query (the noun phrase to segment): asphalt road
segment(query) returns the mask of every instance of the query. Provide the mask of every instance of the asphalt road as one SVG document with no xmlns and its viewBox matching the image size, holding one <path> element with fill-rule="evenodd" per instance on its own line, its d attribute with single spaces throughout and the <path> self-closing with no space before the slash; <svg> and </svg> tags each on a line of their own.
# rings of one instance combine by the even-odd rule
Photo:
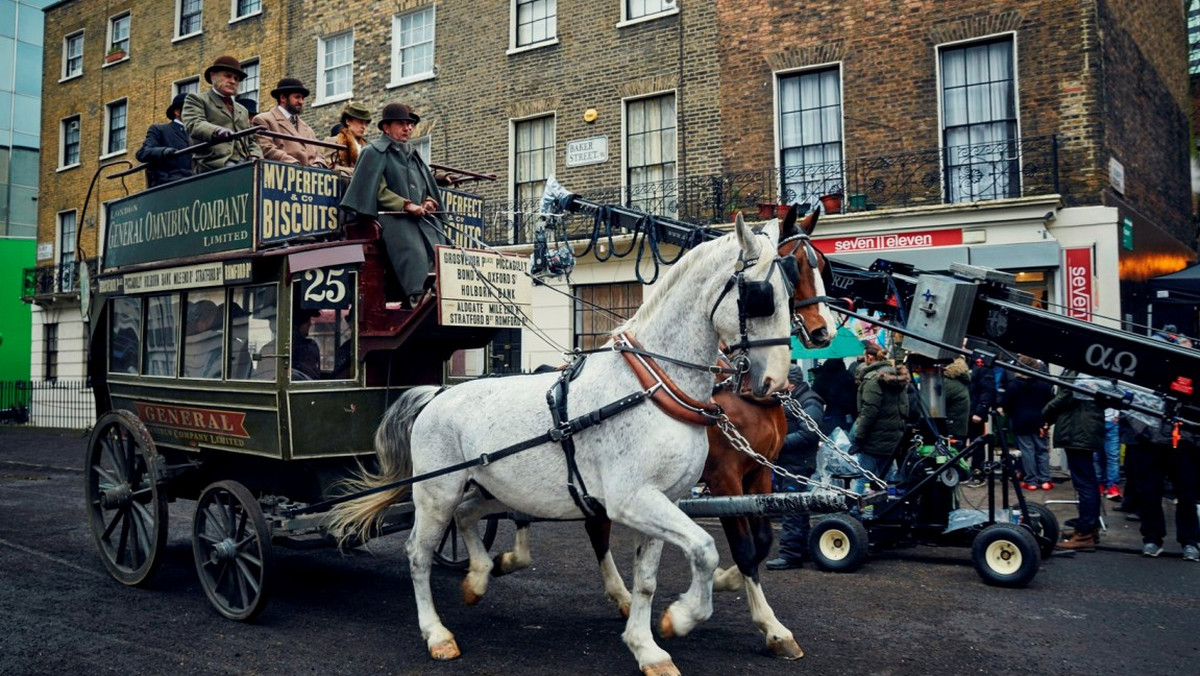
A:
<svg viewBox="0 0 1200 676">
<path fill-rule="evenodd" d="M 535 568 L 493 582 L 487 597 L 477 606 L 466 608 L 460 600 L 458 572 L 436 571 L 433 590 L 444 622 L 457 636 L 464 657 L 446 664 L 429 661 L 417 628 L 411 588 L 402 552 L 403 533 L 383 538 L 356 552 L 278 550 L 278 590 L 263 614 L 251 624 L 223 620 L 208 604 L 196 578 L 190 548 L 191 503 L 171 503 L 171 535 L 162 569 L 146 588 L 126 588 L 108 576 L 93 546 L 84 515 L 81 464 L 86 441 L 78 435 L 0 426 L 0 674 L 441 674 L 446 675 L 637 674 L 636 664 L 619 638 L 624 625 L 604 596 L 584 534 L 578 524 L 542 524 L 534 527 Z M 1183 563 L 1173 542 L 1159 560 L 1139 557 L 1136 525 L 1113 514 L 1100 552 L 1050 557 L 1028 589 L 1012 590 L 984 586 L 975 572 L 967 549 L 919 547 L 878 554 L 856 574 L 841 575 L 805 570 L 764 573 L 764 586 L 777 615 L 795 634 L 808 656 L 793 663 L 764 656 L 742 594 L 718 594 L 714 616 L 686 638 L 663 643 L 685 675 L 920 674 L 1194 674 L 1200 653 L 1200 564 Z M 687 585 L 682 555 L 667 548 L 659 578 L 655 616 Z M 614 528 L 616 560 L 628 570 L 631 538 Z M 496 546 L 509 542 L 510 530 L 503 527 Z M 702 523 L 722 541 L 717 523 Z M 1065 519 L 1071 507 L 1053 507 Z"/>
</svg>

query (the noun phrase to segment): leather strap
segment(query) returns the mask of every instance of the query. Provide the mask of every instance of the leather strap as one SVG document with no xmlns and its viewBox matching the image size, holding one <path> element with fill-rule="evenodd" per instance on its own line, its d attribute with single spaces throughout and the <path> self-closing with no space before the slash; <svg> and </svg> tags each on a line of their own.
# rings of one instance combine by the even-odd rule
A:
<svg viewBox="0 0 1200 676">
<path fill-rule="evenodd" d="M 666 414 L 685 423 L 699 425 L 713 425 L 722 413 L 722 409 L 713 402 L 700 402 L 682 392 L 662 369 L 653 358 L 634 352 L 622 350 L 622 354 L 637 378 L 641 386 L 649 392 L 651 400 Z M 640 351 L 642 347 L 630 333 L 625 332 L 619 338 L 628 345 Z M 616 346 L 620 349 L 620 341 Z"/>
</svg>

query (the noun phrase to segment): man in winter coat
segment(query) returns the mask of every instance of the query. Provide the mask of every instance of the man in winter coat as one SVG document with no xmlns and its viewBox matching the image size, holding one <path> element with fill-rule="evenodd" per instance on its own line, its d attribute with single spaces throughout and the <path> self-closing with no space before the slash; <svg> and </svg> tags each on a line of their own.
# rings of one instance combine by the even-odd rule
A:
<svg viewBox="0 0 1200 676">
<path fill-rule="evenodd" d="M 1017 372 L 1007 385 L 1001 403 L 1003 412 L 1006 416 L 1017 447 L 1021 454 L 1023 477 L 1022 487 L 1026 490 L 1051 490 L 1054 486 L 1049 471 L 1049 452 L 1046 441 L 1045 419 L 1042 412 L 1053 397 L 1052 387 L 1046 381 Z M 1021 354 L 1017 359 L 1022 366 L 1044 371 L 1044 364 L 1038 360 Z"/>
<path fill-rule="evenodd" d="M 788 429 L 777 462 L 780 467 L 796 475 L 808 477 L 814 471 L 820 436 L 798 417 L 785 409 Z M 778 556 L 765 563 L 767 570 L 782 570 L 800 568 L 803 561 L 809 558 L 808 540 L 810 529 L 809 516 L 805 514 L 792 514 L 782 518 Z M 825 404 L 806 382 L 801 368 L 793 365 L 788 374 L 790 395 L 813 421 L 821 421 Z M 777 474 L 773 479 L 773 489 L 778 492 L 806 492 L 808 486 L 788 477 Z"/>
<path fill-rule="evenodd" d="M 187 93 L 180 93 L 174 97 L 166 112 L 168 122 L 164 124 L 157 124 L 149 126 L 143 144 L 136 153 L 137 160 L 147 164 L 146 179 L 148 188 L 168 183 L 192 175 L 192 160 L 190 154 L 182 154 L 178 151 L 190 146 L 190 138 L 180 118 Z"/>
<path fill-rule="evenodd" d="M 1066 454 L 1072 483 L 1077 494 L 1079 514 L 1075 531 L 1069 539 L 1059 543 L 1058 548 L 1080 551 L 1094 551 L 1099 538 L 1098 533 L 1100 506 L 1100 493 L 1092 454 L 1103 447 L 1105 432 L 1104 407 L 1091 396 L 1060 387 L 1057 395 L 1042 409 L 1046 421 L 1054 425 L 1053 442 L 1063 448 Z M 1083 385 L 1096 382 L 1093 378 L 1080 377 L 1075 371 L 1064 371 L 1062 378 Z"/>
<path fill-rule="evenodd" d="M 863 365 L 855 373 L 860 382 L 857 400 L 858 416 L 853 426 L 852 440 L 860 462 L 864 469 L 882 479 L 887 472 L 896 451 L 906 433 L 909 410 L 908 386 L 911 381 L 906 368 L 893 366 L 882 347 L 874 343 L 865 345 Z"/>
<path fill-rule="evenodd" d="M 943 368 L 943 383 L 944 407 L 946 423 L 946 434 L 957 442 L 966 443 L 969 435 L 969 421 L 971 413 L 970 384 L 971 380 L 969 368 L 964 358 L 960 356 Z"/>
<path fill-rule="evenodd" d="M 837 428 L 847 431 L 857 415 L 856 400 L 857 386 L 854 375 L 846 367 L 842 358 L 826 359 L 819 367 L 812 369 L 815 376 L 811 388 L 825 401 L 825 411 L 821 426 L 821 432 L 827 435 Z"/>
<path fill-rule="evenodd" d="M 996 401 L 996 386 L 994 368 L 985 364 L 982 359 L 977 359 L 970 372 L 970 389 L 971 415 L 969 425 L 969 440 L 973 441 L 986 433 L 986 427 L 990 412 Z M 978 486 L 983 485 L 983 470 L 985 461 L 989 454 L 987 445 L 978 445 L 971 455 L 972 479 L 967 485 Z"/>
<path fill-rule="evenodd" d="M 262 158 L 262 150 L 253 135 L 230 139 L 234 134 L 250 128 L 250 117 L 246 108 L 234 100 L 239 84 L 246 76 L 237 59 L 227 54 L 216 58 L 204 73 L 206 81 L 213 87 L 205 92 L 187 94 L 180 117 L 194 143 L 214 141 L 213 145 L 192 153 L 194 173 L 202 173 Z"/>
<path fill-rule="evenodd" d="M 284 134 L 301 139 L 317 140 L 314 130 L 299 117 L 303 112 L 305 101 L 310 92 L 298 78 L 281 78 L 271 93 L 271 97 L 277 102 L 277 106 L 253 117 L 252 125 L 266 127 L 268 131 Z M 322 168 L 329 167 L 322 148 L 296 140 L 284 139 L 262 136 L 259 140 L 265 159 L 277 162 Z"/>
<path fill-rule="evenodd" d="M 434 268 L 435 245 L 448 243 L 439 211 L 441 202 L 440 192 L 431 170 L 417 151 L 408 141 L 420 118 L 408 105 L 391 102 L 384 107 L 378 125 L 383 135 L 365 146 L 359 156 L 358 163 L 341 205 L 358 215 L 379 220 L 388 257 L 410 308 L 423 303 L 426 277 Z"/>
</svg>

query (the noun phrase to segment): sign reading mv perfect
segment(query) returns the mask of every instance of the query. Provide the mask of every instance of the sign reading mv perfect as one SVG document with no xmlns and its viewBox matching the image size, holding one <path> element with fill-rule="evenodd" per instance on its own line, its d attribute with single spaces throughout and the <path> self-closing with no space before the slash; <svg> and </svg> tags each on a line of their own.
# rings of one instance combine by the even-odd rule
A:
<svg viewBox="0 0 1200 676">
<path fill-rule="evenodd" d="M 262 162 L 261 169 L 260 217 L 258 237 L 259 243 L 275 243 L 293 238 L 325 234 L 338 230 L 338 212 L 341 196 L 337 174 L 330 171 L 272 162 Z"/>
<path fill-rule="evenodd" d="M 526 257 L 505 255 L 496 252 L 439 246 L 437 250 L 437 270 L 439 309 L 439 323 L 443 325 L 489 327 L 520 327 L 522 318 L 531 309 L 532 283 L 528 274 L 529 261 Z"/>
</svg>

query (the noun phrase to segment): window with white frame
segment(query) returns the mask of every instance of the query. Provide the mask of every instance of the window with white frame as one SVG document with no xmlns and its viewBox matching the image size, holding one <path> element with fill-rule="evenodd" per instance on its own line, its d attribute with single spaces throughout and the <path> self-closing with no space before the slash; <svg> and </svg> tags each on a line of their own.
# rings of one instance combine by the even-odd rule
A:
<svg viewBox="0 0 1200 676">
<path fill-rule="evenodd" d="M 435 21 L 435 12 L 433 4 L 419 10 L 393 16 L 393 51 L 391 80 L 393 85 L 431 77 L 434 73 Z"/>
<path fill-rule="evenodd" d="M 1006 37 L 1001 39 L 944 48 L 940 49 L 940 66 L 942 102 L 944 167 L 944 199 L 948 202 L 968 202 L 1020 196 L 1019 142 L 1018 136 L 1013 39 Z"/>
<path fill-rule="evenodd" d="M 262 4 L 261 0 L 232 0 L 231 14 L 233 20 L 244 18 L 252 15 L 261 13 L 262 8 Z"/>
<path fill-rule="evenodd" d="M 515 6 L 514 18 L 515 30 L 514 47 L 524 47 L 556 39 L 556 25 L 557 15 L 556 0 L 514 0 Z"/>
<path fill-rule="evenodd" d="M 513 192 L 517 205 L 516 211 L 520 213 L 536 212 L 540 207 L 540 200 L 545 188 L 547 178 L 555 174 L 555 137 L 556 127 L 554 115 L 535 118 L 514 122 L 513 155 L 514 153 Z"/>
<path fill-rule="evenodd" d="M 200 93 L 200 80 L 198 76 L 175 82 L 173 86 L 174 91 L 173 96 L 181 93 Z"/>
<path fill-rule="evenodd" d="M 319 99 L 327 101 L 347 99 L 352 95 L 353 73 L 353 30 L 342 33 L 318 40 L 318 84 L 317 89 Z"/>
<path fill-rule="evenodd" d="M 202 29 L 202 20 L 203 0 L 176 0 L 176 37 L 184 37 L 200 33 Z"/>
<path fill-rule="evenodd" d="M 83 68 L 83 57 L 84 35 L 83 30 L 64 37 L 63 50 L 63 56 L 62 79 L 74 77 L 82 74 Z"/>
<path fill-rule="evenodd" d="M 677 9 L 675 0 L 623 0 L 624 8 L 623 17 L 624 21 L 635 21 L 641 19 L 653 17 L 660 14 L 675 13 Z"/>
<path fill-rule="evenodd" d="M 259 99 L 260 66 L 259 61 L 257 59 L 241 63 L 242 70 L 246 73 L 246 77 L 239 83 L 237 98 L 247 98 L 257 103 Z"/>
<path fill-rule="evenodd" d="M 59 167 L 64 168 L 75 166 L 80 163 L 80 116 L 77 115 L 62 119 L 60 127 L 61 150 Z"/>
<path fill-rule="evenodd" d="M 627 164 L 626 185 L 628 206 L 652 213 L 673 215 L 677 212 L 676 158 L 677 128 L 675 94 L 666 94 L 626 102 L 626 160 Z"/>
<path fill-rule="evenodd" d="M 785 204 L 796 203 L 814 205 L 822 195 L 843 191 L 842 102 L 839 67 L 779 75 L 779 129 L 780 141 L 781 201 Z"/>
<path fill-rule="evenodd" d="M 106 114 L 105 155 L 120 153 L 126 151 L 127 133 L 127 100 L 122 99 L 106 105 Z"/>
<path fill-rule="evenodd" d="M 107 52 L 123 52 L 128 54 L 130 45 L 130 32 L 131 14 L 127 12 L 118 16 L 111 18 L 109 22 L 109 36 Z"/>
<path fill-rule="evenodd" d="M 57 262 L 59 268 L 57 277 L 58 285 L 57 292 L 66 293 L 74 290 L 77 212 L 73 210 L 57 213 L 58 234 L 57 247 L 58 251 Z"/>
<path fill-rule="evenodd" d="M 56 382 L 58 375 L 58 357 L 59 353 L 58 344 L 58 323 L 48 323 L 43 325 L 43 335 L 44 349 L 43 356 L 44 380 L 52 383 Z"/>
</svg>

